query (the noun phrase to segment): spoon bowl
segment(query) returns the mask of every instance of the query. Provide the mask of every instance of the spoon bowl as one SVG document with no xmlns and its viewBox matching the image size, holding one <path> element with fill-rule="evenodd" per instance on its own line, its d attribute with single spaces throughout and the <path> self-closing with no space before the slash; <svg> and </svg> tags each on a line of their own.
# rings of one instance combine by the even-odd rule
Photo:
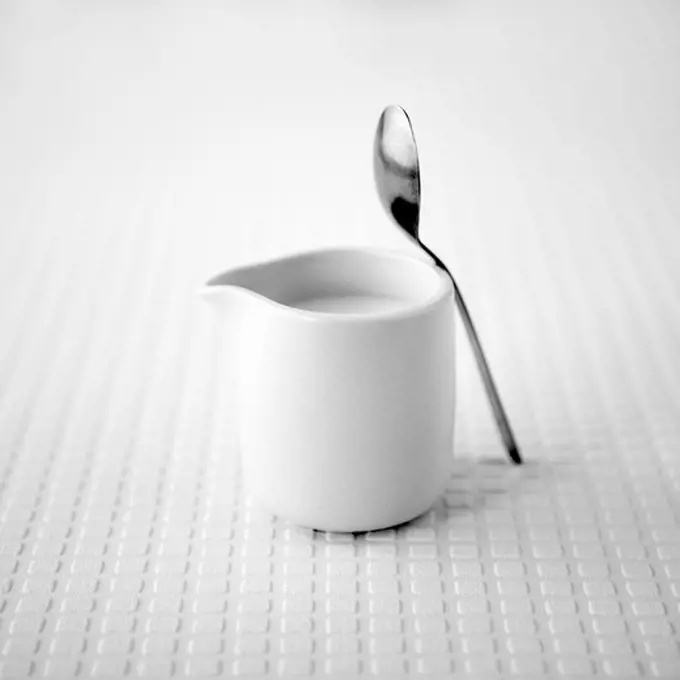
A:
<svg viewBox="0 0 680 680">
<path fill-rule="evenodd" d="M 419 225 L 421 190 L 418 154 L 410 122 L 404 110 L 398 107 L 392 106 L 386 108 L 379 120 L 374 142 L 374 176 L 380 201 L 387 212 L 406 234 L 419 244 Z"/>
</svg>

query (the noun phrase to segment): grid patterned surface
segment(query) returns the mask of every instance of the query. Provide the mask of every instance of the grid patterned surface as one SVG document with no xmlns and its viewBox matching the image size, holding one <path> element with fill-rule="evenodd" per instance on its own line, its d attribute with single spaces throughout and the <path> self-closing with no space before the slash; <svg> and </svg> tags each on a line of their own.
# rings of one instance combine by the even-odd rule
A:
<svg viewBox="0 0 680 680">
<path fill-rule="evenodd" d="M 374 116 L 395 92 L 373 86 L 364 66 L 343 63 L 356 80 L 356 98 L 316 129 L 301 106 L 277 121 L 200 92 L 214 73 L 180 69 L 190 56 L 208 69 L 216 52 L 233 57 L 219 31 L 239 32 L 219 14 L 175 15 L 102 8 L 51 17 L 52 25 L 16 21 L 14 42 L 5 40 L 23 83 L 4 111 L 0 254 L 0 677 L 178 677 L 307 675 L 357 677 L 680 677 L 680 327 L 675 296 L 680 287 L 680 196 L 676 153 L 650 157 L 643 145 L 605 144 L 593 135 L 583 151 L 535 126 L 544 144 L 512 149 L 512 135 L 492 149 L 464 115 L 451 127 L 446 102 L 441 79 L 405 81 L 403 102 L 412 115 L 428 165 L 424 238 L 457 271 L 528 462 L 521 469 L 506 465 L 471 358 L 461 335 L 455 463 L 448 491 L 427 515 L 394 530 L 353 536 L 310 532 L 261 513 L 241 487 L 224 337 L 196 300 L 195 288 L 218 269 L 299 249 L 343 243 L 389 246 L 390 230 L 371 191 L 369 152 Z M 238 144 L 205 113 L 169 112 L 177 79 L 209 110 L 239 123 Z M 674 50 L 668 22 L 637 19 L 651 61 Z M 143 121 L 132 126 L 121 98 L 137 85 L 136 65 L 154 72 L 156 100 L 135 90 Z M 146 57 L 179 41 L 184 51 L 160 65 Z M 314 163 L 333 152 L 330 189 Z M 345 181 L 358 200 L 339 204 L 335 192 Z M 47 37 L 53 59 L 24 48 Z M 456 165 L 439 168 L 434 141 Z M 487 117 L 482 123 L 504 140 L 501 121 Z M 87 126 L 93 111 L 108 135 Z M 436 33 L 440 19 L 428 13 L 423 21 Z M 317 48 L 331 34 L 319 23 Z M 366 156 L 366 168 L 351 174 L 357 158 Z M 330 85 L 316 93 L 333 102 Z M 173 124 L 189 142 L 176 143 Z M 128 39 L 123 53 L 112 36 Z M 12 70 L 1 77 L 9 92 Z"/>
</svg>

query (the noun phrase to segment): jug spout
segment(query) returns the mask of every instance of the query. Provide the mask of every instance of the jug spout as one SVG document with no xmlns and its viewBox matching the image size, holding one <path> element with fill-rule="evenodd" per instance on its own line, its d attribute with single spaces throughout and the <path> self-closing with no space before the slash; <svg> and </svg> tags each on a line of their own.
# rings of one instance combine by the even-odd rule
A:
<svg viewBox="0 0 680 680">
<path fill-rule="evenodd" d="M 199 297 L 220 317 L 228 315 L 236 314 L 242 306 L 240 303 L 246 302 L 245 298 L 249 297 L 248 292 L 235 286 L 227 285 L 211 285 L 205 284 L 198 292 Z"/>
<path fill-rule="evenodd" d="M 210 279 L 199 291 L 199 295 L 213 310 L 221 315 L 227 314 L 231 315 L 255 307 L 259 304 L 271 301 L 263 290 L 261 285 L 262 273 L 259 266 L 245 267 L 224 272 Z"/>
</svg>

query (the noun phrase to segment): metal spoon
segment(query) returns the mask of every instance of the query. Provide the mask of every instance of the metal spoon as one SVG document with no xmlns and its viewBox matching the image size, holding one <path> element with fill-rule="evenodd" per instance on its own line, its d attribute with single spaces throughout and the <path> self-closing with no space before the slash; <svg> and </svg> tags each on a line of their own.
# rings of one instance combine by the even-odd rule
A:
<svg viewBox="0 0 680 680">
<path fill-rule="evenodd" d="M 502 438 L 511 460 L 518 465 L 522 462 L 516 442 L 469 312 L 454 278 L 443 262 L 423 244 L 419 237 L 419 225 L 421 194 L 421 184 L 417 148 L 411 122 L 405 110 L 397 106 L 387 106 L 379 119 L 375 137 L 373 158 L 374 164 L 374 176 L 380 201 L 388 213 L 404 232 L 432 257 L 436 265 L 446 272 L 452 280 L 457 307 L 464 324 L 489 401 Z"/>
</svg>

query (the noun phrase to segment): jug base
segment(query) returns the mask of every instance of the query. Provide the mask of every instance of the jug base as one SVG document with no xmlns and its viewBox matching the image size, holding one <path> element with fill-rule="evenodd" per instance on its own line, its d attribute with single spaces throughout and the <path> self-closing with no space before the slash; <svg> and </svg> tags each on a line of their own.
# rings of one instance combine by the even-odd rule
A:
<svg viewBox="0 0 680 680">
<path fill-rule="evenodd" d="M 441 495 L 440 493 L 435 499 L 415 509 L 402 513 L 394 513 L 392 517 L 374 520 L 358 521 L 340 517 L 335 520 L 330 519 L 315 521 L 309 517 L 297 517 L 275 511 L 265 503 L 257 499 L 258 505 L 272 516 L 288 521 L 302 528 L 325 533 L 336 533 L 359 534 L 394 529 L 407 524 L 426 514 L 433 506 Z"/>
</svg>

